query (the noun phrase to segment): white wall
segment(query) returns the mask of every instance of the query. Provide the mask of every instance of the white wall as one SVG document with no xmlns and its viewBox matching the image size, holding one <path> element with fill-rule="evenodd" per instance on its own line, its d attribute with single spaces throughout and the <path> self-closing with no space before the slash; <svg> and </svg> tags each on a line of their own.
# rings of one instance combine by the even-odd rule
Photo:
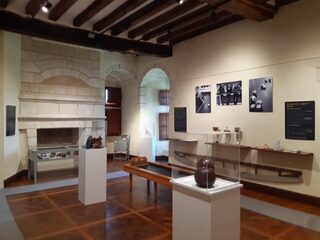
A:
<svg viewBox="0 0 320 240">
<path fill-rule="evenodd" d="M 282 154 L 272 154 L 262 159 L 266 163 L 295 169 L 303 171 L 304 183 L 291 185 L 285 184 L 265 184 L 277 187 L 320 197 L 319 185 L 320 181 L 320 155 L 319 140 L 320 128 L 316 127 L 316 141 L 308 141 L 291 140 L 285 139 L 284 108 L 284 101 L 316 100 L 316 126 L 320 115 L 317 107 L 320 103 L 320 79 L 319 75 L 320 61 L 320 29 L 318 25 L 320 21 L 320 1 L 314 0 L 301 0 L 280 9 L 274 19 L 259 23 L 250 20 L 246 20 L 208 33 L 175 46 L 173 57 L 168 59 L 139 58 L 138 71 L 138 77 L 148 66 L 158 63 L 167 67 L 171 82 L 170 87 L 170 134 L 174 137 L 173 124 L 173 109 L 177 106 L 186 106 L 188 110 L 187 116 L 188 132 L 211 132 L 212 126 L 218 126 L 222 128 L 238 126 L 244 131 L 243 144 L 252 146 L 273 145 L 279 139 L 284 147 L 288 149 L 296 149 L 314 153 L 313 159 L 308 159 L 286 156 Z M 249 113 L 248 100 L 249 96 L 248 89 L 249 78 L 273 76 L 273 113 Z M 216 106 L 214 96 L 217 83 L 236 80 L 242 80 L 243 88 L 243 103 L 239 106 Z M 212 114 L 195 114 L 195 86 L 212 84 Z M 262 161 L 255 157 L 252 161 Z"/>
<path fill-rule="evenodd" d="M 169 80 L 165 72 L 158 68 L 154 68 L 145 75 L 141 84 L 141 88 L 140 97 L 142 103 L 140 105 L 140 136 L 148 135 L 154 139 L 154 151 L 155 156 L 168 155 L 168 141 L 159 141 L 159 113 L 169 112 L 169 107 L 164 105 L 160 105 L 159 100 L 159 90 L 169 90 Z M 148 131 L 148 133 L 145 132 Z"/>
<path fill-rule="evenodd" d="M 0 31 L 0 104 L 1 108 L 0 115 L 0 189 L 3 188 L 4 172 L 4 126 L 5 128 L 4 119 L 4 106 L 3 102 L 4 98 L 3 75 L 3 60 L 4 62 L 3 53 L 3 35 L 4 35 L 3 31 Z"/>
<path fill-rule="evenodd" d="M 16 121 L 15 136 L 4 136 L 4 179 L 5 179 L 13 175 L 22 169 L 20 158 L 19 132 L 18 125 L 17 116 L 19 112 L 19 102 L 20 82 L 21 76 L 20 72 L 16 69 L 20 69 L 21 61 L 21 36 L 18 34 L 8 32 L 4 32 L 4 56 L 3 56 L 5 60 L 3 66 L 3 84 L 4 110 L 6 105 L 12 105 L 16 106 Z"/>
</svg>

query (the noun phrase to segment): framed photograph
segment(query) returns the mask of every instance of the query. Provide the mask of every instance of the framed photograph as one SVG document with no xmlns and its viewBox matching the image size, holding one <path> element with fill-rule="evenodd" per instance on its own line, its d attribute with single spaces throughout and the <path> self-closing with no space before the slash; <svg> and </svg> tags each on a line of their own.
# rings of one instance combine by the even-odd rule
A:
<svg viewBox="0 0 320 240">
<path fill-rule="evenodd" d="M 202 86 L 197 86 L 195 89 L 195 102 L 196 110 L 195 108 L 196 113 L 211 113 L 211 85 L 204 85 Z"/>
<path fill-rule="evenodd" d="M 297 101 L 295 102 L 285 102 L 285 139 L 308 140 L 315 140 L 315 101 Z"/>
<path fill-rule="evenodd" d="M 218 106 L 231 105 L 241 105 L 242 103 L 242 81 L 231 81 L 233 82 L 218 83 L 216 86 L 216 103 Z"/>
<path fill-rule="evenodd" d="M 7 105 L 6 108 L 6 136 L 11 136 L 15 135 L 16 116 L 16 106 Z"/>
<path fill-rule="evenodd" d="M 174 131 L 177 132 L 187 132 L 187 108 L 185 107 L 177 107 L 175 108 L 174 109 Z"/>
<path fill-rule="evenodd" d="M 273 81 L 272 77 L 263 77 L 261 78 L 251 79 L 249 82 L 249 111 L 252 112 L 272 112 L 273 110 Z"/>
</svg>

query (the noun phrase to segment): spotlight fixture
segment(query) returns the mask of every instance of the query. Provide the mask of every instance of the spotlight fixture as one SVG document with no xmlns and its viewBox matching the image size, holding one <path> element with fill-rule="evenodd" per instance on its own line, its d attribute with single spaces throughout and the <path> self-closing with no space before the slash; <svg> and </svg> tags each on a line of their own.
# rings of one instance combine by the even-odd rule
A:
<svg viewBox="0 0 320 240">
<path fill-rule="evenodd" d="M 52 4 L 47 0 L 45 1 L 43 2 L 45 3 L 43 3 L 41 8 L 44 13 L 48 13 L 50 9 L 52 6 Z"/>
<path fill-rule="evenodd" d="M 179 5 L 182 5 L 184 2 L 184 0 L 180 0 L 178 1 Z"/>
</svg>

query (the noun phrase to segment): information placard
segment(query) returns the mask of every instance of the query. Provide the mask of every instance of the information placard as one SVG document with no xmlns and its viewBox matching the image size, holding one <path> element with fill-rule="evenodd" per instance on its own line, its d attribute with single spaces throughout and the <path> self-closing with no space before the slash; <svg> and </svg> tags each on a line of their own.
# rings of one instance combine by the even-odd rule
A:
<svg viewBox="0 0 320 240">
<path fill-rule="evenodd" d="M 186 132 L 187 130 L 187 111 L 186 107 L 178 107 L 174 108 L 174 131 L 177 132 Z"/>
<path fill-rule="evenodd" d="M 285 102 L 285 135 L 286 139 L 309 140 L 315 140 L 315 101 L 296 101 L 294 102 Z"/>
</svg>

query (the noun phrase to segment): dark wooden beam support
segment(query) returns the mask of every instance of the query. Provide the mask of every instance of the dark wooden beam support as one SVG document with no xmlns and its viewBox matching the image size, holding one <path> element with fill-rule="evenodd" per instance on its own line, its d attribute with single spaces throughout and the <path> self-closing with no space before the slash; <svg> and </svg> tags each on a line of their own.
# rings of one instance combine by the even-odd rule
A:
<svg viewBox="0 0 320 240">
<path fill-rule="evenodd" d="M 76 17 L 75 17 L 73 21 L 73 25 L 78 27 L 90 19 L 103 9 L 110 4 L 113 0 L 96 0 L 91 4 Z"/>
<path fill-rule="evenodd" d="M 153 1 L 135 12 L 119 22 L 113 26 L 112 26 L 111 30 L 111 34 L 114 35 L 118 35 L 132 26 L 133 26 L 150 17 L 168 7 L 172 5 L 177 3 L 176 0 L 156 0 L 158 1 Z"/>
<path fill-rule="evenodd" d="M 0 7 L 2 8 L 6 8 L 8 6 L 9 0 L 0 0 Z"/>
<path fill-rule="evenodd" d="M 167 22 L 175 18 L 180 15 L 187 13 L 193 9 L 194 9 L 200 6 L 202 4 L 199 2 L 194 0 L 190 0 L 181 5 L 179 5 L 172 9 L 154 18 L 147 22 L 132 30 L 128 32 L 128 37 L 130 38 L 134 38 L 150 30 Z"/>
<path fill-rule="evenodd" d="M 228 11 L 233 14 L 243 16 L 243 17 L 258 21 L 262 21 L 267 20 L 274 17 L 274 15 L 276 12 L 276 7 L 268 4 L 260 3 L 255 0 L 232 0 L 220 6 L 222 9 Z"/>
<path fill-rule="evenodd" d="M 172 46 L 183 41 L 190 39 L 210 31 L 223 27 L 242 20 L 244 19 L 244 17 L 228 13 L 224 13 L 225 15 L 223 18 L 221 15 L 220 20 L 218 20 L 214 21 L 201 27 L 193 29 L 190 31 L 183 33 L 185 34 L 177 35 L 175 37 L 174 33 L 170 41 L 170 43 Z"/>
<path fill-rule="evenodd" d="M 26 6 L 25 11 L 27 15 L 31 15 L 33 17 L 37 14 L 40 9 L 42 4 L 43 4 L 44 0 L 29 0 Z"/>
<path fill-rule="evenodd" d="M 93 25 L 93 30 L 96 31 L 101 31 L 117 21 L 128 13 L 139 7 L 141 5 L 147 1 L 144 0 L 128 0 L 112 12 L 97 22 Z"/>
<path fill-rule="evenodd" d="M 215 10 L 214 9 L 214 7 L 210 5 L 208 5 L 203 7 L 202 7 L 192 12 L 174 20 L 152 30 L 143 35 L 142 40 L 147 41 L 166 32 L 168 32 L 175 28 L 177 28 L 182 25 L 184 25 L 189 21 L 190 21 L 195 18 L 207 13 L 207 12 Z"/>
<path fill-rule="evenodd" d="M 61 25 L 53 24 L 33 18 L 19 16 L 19 15 L 11 12 L 0 10 L 0 29 L 15 32 L 22 34 L 68 43 L 99 49 L 103 49 L 111 51 L 116 51 L 126 53 L 133 52 L 136 54 L 141 54 L 165 57 L 172 56 L 172 47 L 165 45 L 160 45 L 149 43 L 141 42 L 104 35 L 96 35 L 93 37 L 89 37 L 90 31 L 67 27 Z"/>
<path fill-rule="evenodd" d="M 56 4 L 54 8 L 50 11 L 49 15 L 49 19 L 55 21 L 57 21 L 72 5 L 78 0 L 60 0 L 60 2 Z"/>
</svg>

